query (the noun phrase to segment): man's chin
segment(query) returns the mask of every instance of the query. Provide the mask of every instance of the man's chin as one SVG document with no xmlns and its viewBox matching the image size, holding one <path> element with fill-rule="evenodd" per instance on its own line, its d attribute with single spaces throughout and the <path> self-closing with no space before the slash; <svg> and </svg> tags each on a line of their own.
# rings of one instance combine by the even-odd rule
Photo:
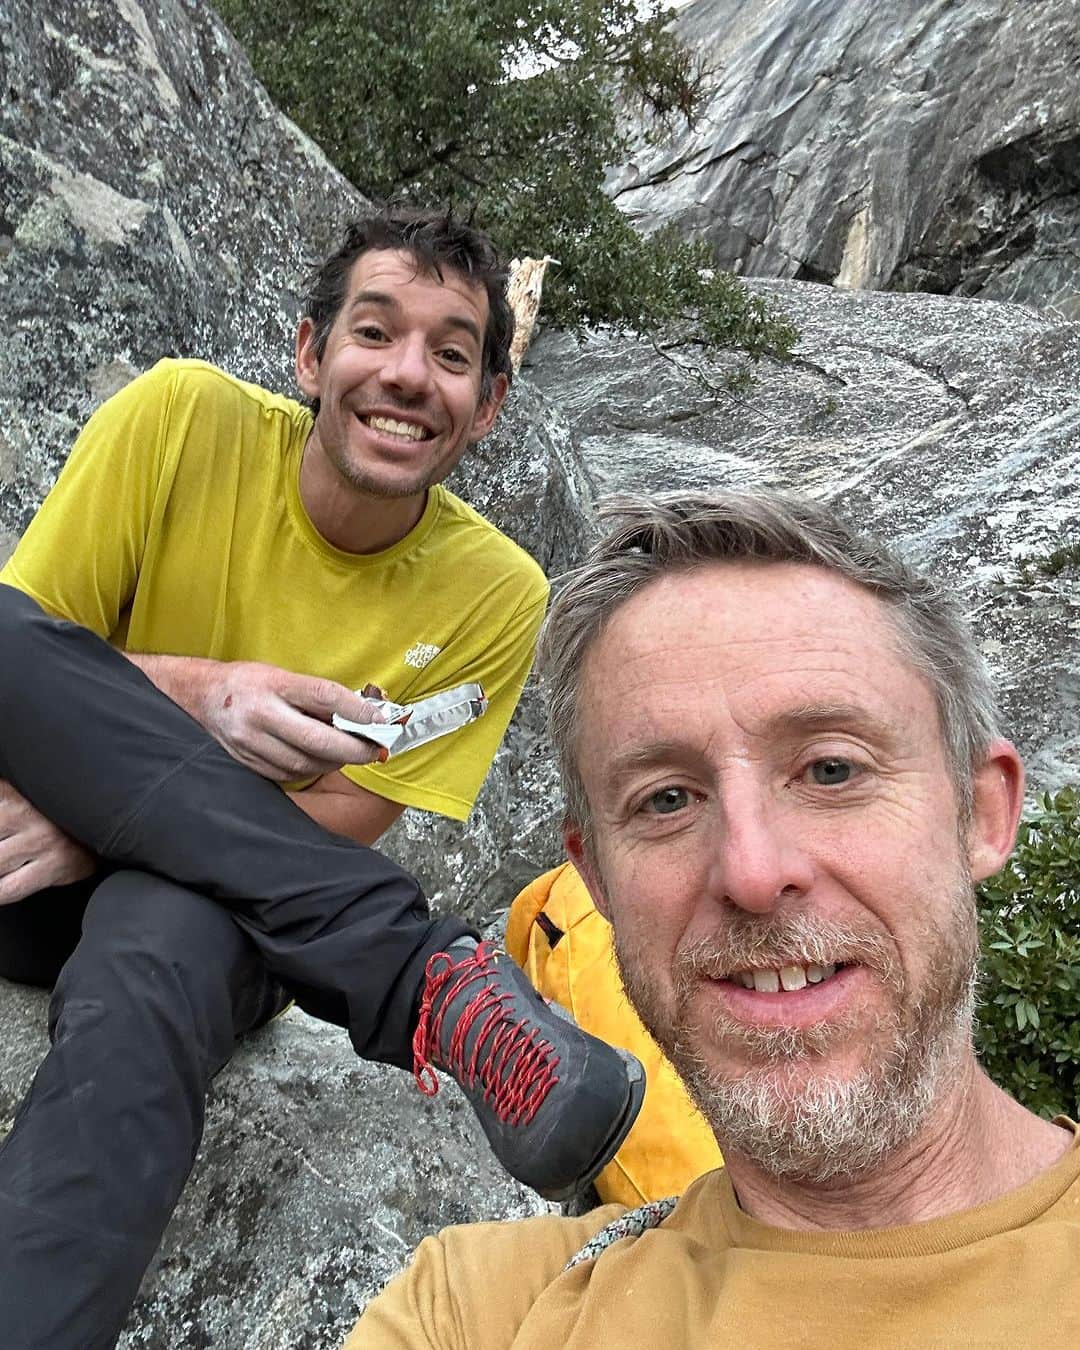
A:
<svg viewBox="0 0 1080 1350">
<path fill-rule="evenodd" d="M 924 1120 L 934 1098 L 932 1086 L 897 1103 L 877 1076 L 867 1072 L 843 1078 L 823 1071 L 807 1072 L 804 1064 L 748 1072 L 723 1083 L 699 1071 L 689 1071 L 685 1080 L 692 1097 L 708 1121 L 725 1155 L 740 1154 L 777 1179 L 819 1184 L 868 1172 L 913 1136 Z"/>
<path fill-rule="evenodd" d="M 685 1055 L 676 1047 L 676 1067 L 696 1105 L 712 1129 L 723 1152 L 740 1154 L 776 1178 L 818 1184 L 859 1175 L 880 1165 L 884 1159 L 914 1137 L 937 1102 L 964 1043 L 962 1034 L 945 1034 L 928 1045 L 904 1045 L 902 1038 L 876 1036 L 857 1044 L 850 1041 L 828 1053 L 794 1055 L 762 1063 L 728 1055 Z"/>
<path fill-rule="evenodd" d="M 374 472 L 365 469 L 348 473 L 348 481 L 355 490 L 370 498 L 388 501 L 397 501 L 420 497 L 439 479 L 432 474 L 407 474 L 388 471 L 384 473 Z"/>
</svg>

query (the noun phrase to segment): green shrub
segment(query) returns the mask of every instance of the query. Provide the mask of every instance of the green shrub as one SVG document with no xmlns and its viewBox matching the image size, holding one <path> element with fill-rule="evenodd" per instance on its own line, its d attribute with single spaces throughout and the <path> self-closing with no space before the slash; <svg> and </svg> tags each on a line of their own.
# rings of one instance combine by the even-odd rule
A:
<svg viewBox="0 0 1080 1350">
<path fill-rule="evenodd" d="M 1062 1113 L 1077 1118 L 1080 1107 L 1080 802 L 1076 787 L 1037 797 L 1035 812 L 1022 823 L 1015 852 L 1004 870 L 983 884 L 977 895 L 984 954 L 982 996 L 976 1042 L 984 1065 L 995 1080 L 1028 1107 L 1047 1117 Z"/>
</svg>

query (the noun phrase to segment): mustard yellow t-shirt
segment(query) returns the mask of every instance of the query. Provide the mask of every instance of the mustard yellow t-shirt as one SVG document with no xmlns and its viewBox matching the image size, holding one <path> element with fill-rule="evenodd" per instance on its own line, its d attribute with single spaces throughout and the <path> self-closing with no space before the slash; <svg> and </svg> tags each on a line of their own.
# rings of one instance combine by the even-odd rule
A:
<svg viewBox="0 0 1080 1350">
<path fill-rule="evenodd" d="M 94 630 L 125 651 L 265 662 L 357 687 L 373 681 L 399 702 L 409 702 L 466 681 L 479 681 L 491 700 L 487 715 L 466 728 L 380 765 L 344 768 L 351 780 L 390 800 L 463 820 L 472 804 L 528 676 L 548 590 L 542 571 L 528 555 L 450 491 L 434 487 L 419 525 L 394 546 L 371 556 L 343 553 L 321 537 L 306 514 L 298 488 L 301 454 L 312 423 L 310 410 L 200 362 L 164 360 L 102 405 L 86 425 L 54 487 L 0 575 L 53 613 Z"/>
<path fill-rule="evenodd" d="M 699 1178 L 659 1228 L 616 1242 L 597 1257 L 564 1272 L 564 1265 L 595 1232 L 625 1211 L 613 1205 L 578 1219 L 545 1218 L 451 1228 L 421 1243 L 410 1267 L 371 1304 L 347 1340 L 345 1350 L 578 1350 L 636 1346 L 657 1350 L 745 1347 L 761 1350 L 1036 1350 L 1080 1345 L 1080 1136 L 1066 1157 L 1035 1180 L 989 1204 L 941 1219 L 897 1228 L 852 1232 L 809 1232 L 772 1228 L 742 1212 L 724 1170 Z"/>
</svg>

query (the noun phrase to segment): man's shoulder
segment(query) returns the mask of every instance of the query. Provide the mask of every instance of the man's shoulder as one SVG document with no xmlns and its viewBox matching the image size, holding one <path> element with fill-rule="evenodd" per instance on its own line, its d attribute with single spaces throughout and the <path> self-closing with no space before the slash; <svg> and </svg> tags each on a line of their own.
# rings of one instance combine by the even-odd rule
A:
<svg viewBox="0 0 1080 1350">
<path fill-rule="evenodd" d="M 627 1212 L 623 1205 L 611 1204 L 593 1209 L 583 1215 L 571 1217 L 553 1213 L 537 1215 L 526 1218 L 456 1225 L 441 1230 L 437 1238 L 445 1250 L 463 1258 L 515 1260 L 515 1255 L 527 1252 L 538 1257 L 538 1265 L 552 1276 L 557 1273 L 600 1232 Z"/>
<path fill-rule="evenodd" d="M 486 571 L 502 577 L 505 581 L 514 580 L 523 593 L 523 603 L 541 603 L 546 600 L 549 583 L 539 563 L 523 548 L 477 510 L 444 486 L 438 486 L 439 512 L 434 534 L 438 547 L 453 551 L 455 557 L 468 556 Z"/>
<path fill-rule="evenodd" d="M 240 406 L 248 405 L 254 410 L 281 413 L 291 417 L 301 410 L 301 405 L 294 399 L 239 378 L 212 363 L 194 358 L 167 357 L 160 360 L 140 378 L 144 381 L 172 388 L 174 397 L 194 400 L 231 401 Z"/>
<path fill-rule="evenodd" d="M 419 1309 L 429 1309 L 439 1323 L 466 1325 L 474 1332 L 482 1328 L 486 1344 L 509 1344 L 518 1326 L 575 1254 L 601 1230 L 624 1212 L 622 1206 L 609 1205 L 572 1219 L 553 1214 L 504 1221 L 463 1224 L 447 1228 L 421 1242 L 404 1272 L 371 1304 L 346 1344 L 345 1350 L 376 1344 L 405 1344 L 420 1322 Z"/>
</svg>

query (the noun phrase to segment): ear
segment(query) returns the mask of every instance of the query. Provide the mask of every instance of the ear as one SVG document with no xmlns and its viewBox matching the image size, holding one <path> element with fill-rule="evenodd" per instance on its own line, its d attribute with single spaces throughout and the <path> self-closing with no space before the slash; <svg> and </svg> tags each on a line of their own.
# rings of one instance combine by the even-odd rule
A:
<svg viewBox="0 0 1080 1350">
<path fill-rule="evenodd" d="M 591 851 L 584 846 L 582 832 L 578 826 L 566 820 L 563 827 L 563 839 L 567 854 L 584 882 L 598 912 L 610 923 L 611 919 L 610 908 L 599 877 L 599 873 L 592 859 Z"/>
<path fill-rule="evenodd" d="M 469 439 L 470 443 L 478 441 L 488 433 L 493 425 L 509 390 L 509 380 L 505 374 L 500 374 L 494 379 L 490 396 L 479 404 L 474 417 Z"/>
<path fill-rule="evenodd" d="M 316 353 L 314 339 L 315 329 L 313 321 L 308 317 L 304 317 L 299 324 L 296 335 L 295 372 L 297 382 L 304 394 L 313 399 L 320 396 L 319 371 L 319 360 Z"/>
<path fill-rule="evenodd" d="M 973 777 L 973 812 L 968 834 L 968 855 L 972 878 L 977 883 L 994 874 L 1003 866 L 1013 848 L 1024 797 L 1024 768 L 1018 752 L 1008 741 L 997 739 L 992 743 L 982 764 Z"/>
</svg>

